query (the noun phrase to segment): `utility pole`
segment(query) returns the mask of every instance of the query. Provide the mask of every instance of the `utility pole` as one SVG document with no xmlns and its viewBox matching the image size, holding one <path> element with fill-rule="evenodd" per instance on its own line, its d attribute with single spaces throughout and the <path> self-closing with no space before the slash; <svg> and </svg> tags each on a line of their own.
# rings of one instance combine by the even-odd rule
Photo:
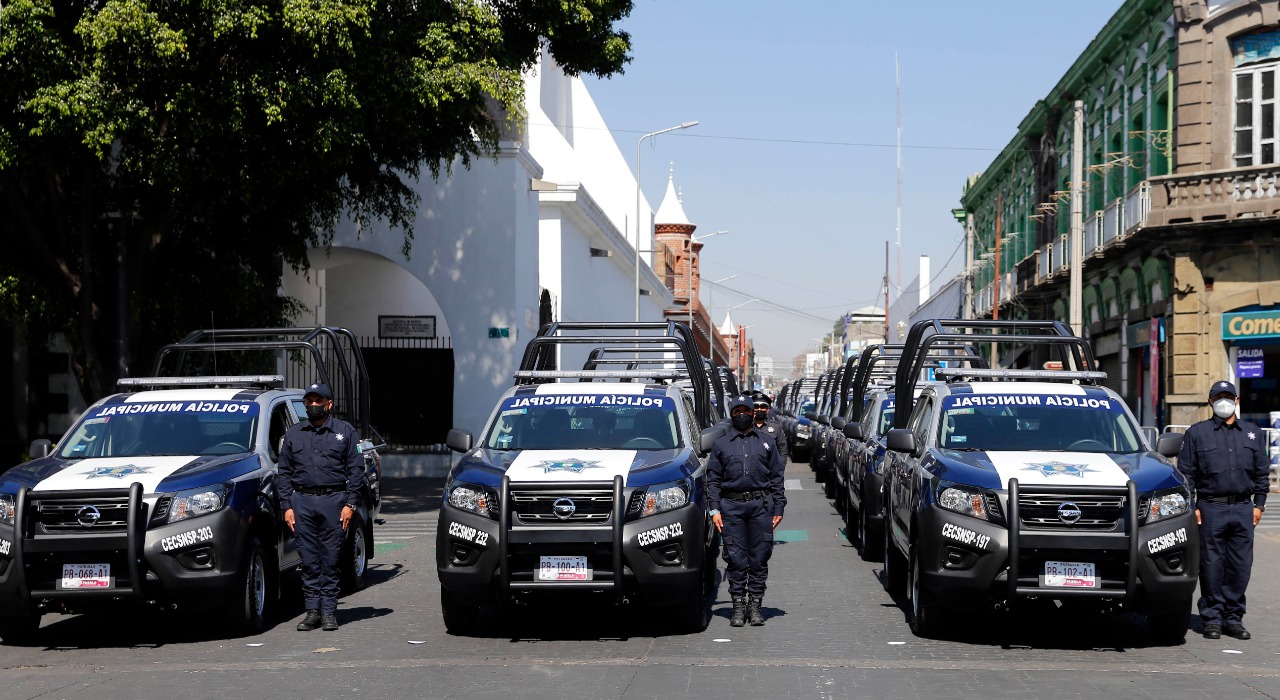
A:
<svg viewBox="0 0 1280 700">
<path fill-rule="evenodd" d="M 974 249 L 974 215 L 970 212 L 966 212 L 965 226 L 966 230 L 966 260 L 964 319 L 974 319 L 973 279 Z"/>
<path fill-rule="evenodd" d="M 1069 321 L 1074 334 L 1081 337 L 1083 328 L 1082 295 L 1083 225 L 1083 160 L 1084 102 L 1077 100 L 1074 104 L 1074 115 L 1070 195 L 1070 267 L 1069 290 Z"/>
<path fill-rule="evenodd" d="M 889 242 L 886 240 L 885 253 L 885 274 L 884 281 L 885 299 L 884 314 L 885 318 L 884 325 L 884 342 L 889 344 L 889 249 Z"/>
<path fill-rule="evenodd" d="M 1001 271 L 1000 266 L 1002 230 L 1002 193 L 997 193 L 997 204 L 995 230 L 995 240 L 993 278 L 993 301 L 992 320 L 998 320 L 1000 303 L 1000 283 Z"/>
</svg>

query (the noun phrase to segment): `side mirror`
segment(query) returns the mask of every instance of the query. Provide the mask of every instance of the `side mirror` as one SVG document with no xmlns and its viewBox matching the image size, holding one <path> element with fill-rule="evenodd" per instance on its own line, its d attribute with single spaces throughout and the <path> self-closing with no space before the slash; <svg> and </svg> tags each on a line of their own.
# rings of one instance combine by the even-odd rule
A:
<svg viewBox="0 0 1280 700">
<path fill-rule="evenodd" d="M 1184 437 L 1184 433 L 1168 432 L 1160 435 L 1156 442 L 1156 451 L 1159 455 L 1172 458 L 1178 456 L 1181 450 Z"/>
<path fill-rule="evenodd" d="M 847 423 L 847 420 L 839 416 L 837 416 L 831 419 L 831 426 L 837 430 L 843 430 Z"/>
<path fill-rule="evenodd" d="M 804 417 L 809 420 L 813 421 L 817 420 L 817 414 L 812 411 L 808 411 L 810 412 L 805 412 Z"/>
<path fill-rule="evenodd" d="M 30 444 L 28 452 L 32 460 L 46 457 L 52 453 L 52 442 L 48 439 L 35 439 Z"/>
<path fill-rule="evenodd" d="M 916 446 L 913 432 L 908 429 L 892 429 L 887 434 L 886 443 L 887 449 L 897 452 L 910 454 L 916 452 Z"/>
<path fill-rule="evenodd" d="M 447 433 L 446 442 L 446 446 L 450 449 L 456 452 L 463 453 L 471 451 L 473 443 L 473 436 L 470 431 L 459 429 L 452 429 Z"/>
<path fill-rule="evenodd" d="M 848 423 L 843 427 L 843 431 L 846 437 L 857 440 L 861 440 L 863 437 L 861 426 L 859 423 Z"/>
<path fill-rule="evenodd" d="M 826 415 L 818 415 L 816 420 L 823 425 L 830 425 L 830 417 Z"/>
<path fill-rule="evenodd" d="M 710 452 L 716 440 L 726 432 L 724 425 L 716 425 L 701 431 L 699 438 L 699 452 L 704 455 Z"/>
</svg>

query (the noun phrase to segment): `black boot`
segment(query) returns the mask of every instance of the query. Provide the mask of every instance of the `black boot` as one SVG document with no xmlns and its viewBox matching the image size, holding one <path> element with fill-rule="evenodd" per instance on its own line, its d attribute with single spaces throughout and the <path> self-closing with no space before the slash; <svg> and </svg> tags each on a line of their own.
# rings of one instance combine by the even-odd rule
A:
<svg viewBox="0 0 1280 700">
<path fill-rule="evenodd" d="M 763 595 L 752 595 L 749 599 L 748 609 L 749 617 L 749 621 L 752 626 L 761 626 L 765 624 L 765 619 L 761 610 Z"/>
<path fill-rule="evenodd" d="M 741 627 L 746 625 L 746 616 L 747 600 L 745 596 L 732 596 L 732 615 L 730 623 L 732 627 Z"/>
<path fill-rule="evenodd" d="M 304 618 L 297 626 L 297 631 L 311 631 L 321 626 L 322 620 L 321 616 L 318 610 L 307 610 Z"/>
</svg>

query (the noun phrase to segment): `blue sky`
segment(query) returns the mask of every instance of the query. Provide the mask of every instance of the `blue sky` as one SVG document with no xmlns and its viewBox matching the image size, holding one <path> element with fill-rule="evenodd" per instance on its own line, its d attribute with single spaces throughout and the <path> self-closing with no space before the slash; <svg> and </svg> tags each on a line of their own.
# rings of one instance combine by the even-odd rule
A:
<svg viewBox="0 0 1280 700">
<path fill-rule="evenodd" d="M 942 270 L 964 236 L 952 216 L 967 176 L 982 171 L 1014 135 L 1019 121 L 1043 98 L 1121 5 L 1120 0 L 925 2 L 702 0 L 639 0 L 623 27 L 632 35 L 634 59 L 623 75 L 605 80 L 587 77 L 588 88 L 632 167 L 639 135 L 693 119 L 699 126 L 646 142 L 642 154 L 644 192 L 655 208 L 660 202 L 671 160 L 686 212 L 702 234 L 725 228 L 732 233 L 707 240 L 702 259 L 704 279 L 738 276 L 713 292 L 717 324 L 728 308 L 755 297 L 829 320 L 818 321 L 753 302 L 732 312 L 735 323 L 748 324 L 758 352 L 788 365 L 794 355 L 814 348 L 842 311 L 876 303 L 884 273 L 884 241 L 891 241 L 891 276 L 905 288 L 915 277 L 920 255 L 931 255 L 936 289 L 963 269 L 963 250 Z M 898 281 L 895 239 L 895 50 L 901 66 L 903 128 L 902 279 Z"/>
</svg>

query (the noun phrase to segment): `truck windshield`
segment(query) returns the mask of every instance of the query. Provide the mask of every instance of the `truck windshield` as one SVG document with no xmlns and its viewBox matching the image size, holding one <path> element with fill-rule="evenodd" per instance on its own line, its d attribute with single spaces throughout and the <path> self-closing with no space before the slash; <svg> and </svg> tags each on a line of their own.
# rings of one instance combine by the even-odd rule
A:
<svg viewBox="0 0 1280 700">
<path fill-rule="evenodd" d="M 251 451 L 258 417 L 258 407 L 254 402 L 234 401 L 155 401 L 102 405 L 88 412 L 71 432 L 59 451 L 59 456 L 64 459 L 174 455 L 222 455 Z"/>
<path fill-rule="evenodd" d="M 895 411 L 895 402 L 893 398 L 888 398 L 881 401 L 881 412 L 879 417 L 878 436 L 884 436 L 893 426 Z"/>
<path fill-rule="evenodd" d="M 664 396 L 593 394 L 513 396 L 503 402 L 497 416 L 491 425 L 484 443 L 488 448 L 498 450 L 551 449 L 606 449 L 657 450 L 676 449 L 681 443 L 674 401 Z"/>
<path fill-rule="evenodd" d="M 1120 402 L 1112 398 L 1076 395 L 1004 394 L 950 395 L 943 399 L 939 443 L 942 448 L 993 451 L 1060 451 L 1114 453 L 1134 453 L 1143 449 L 1139 433 Z"/>
</svg>

